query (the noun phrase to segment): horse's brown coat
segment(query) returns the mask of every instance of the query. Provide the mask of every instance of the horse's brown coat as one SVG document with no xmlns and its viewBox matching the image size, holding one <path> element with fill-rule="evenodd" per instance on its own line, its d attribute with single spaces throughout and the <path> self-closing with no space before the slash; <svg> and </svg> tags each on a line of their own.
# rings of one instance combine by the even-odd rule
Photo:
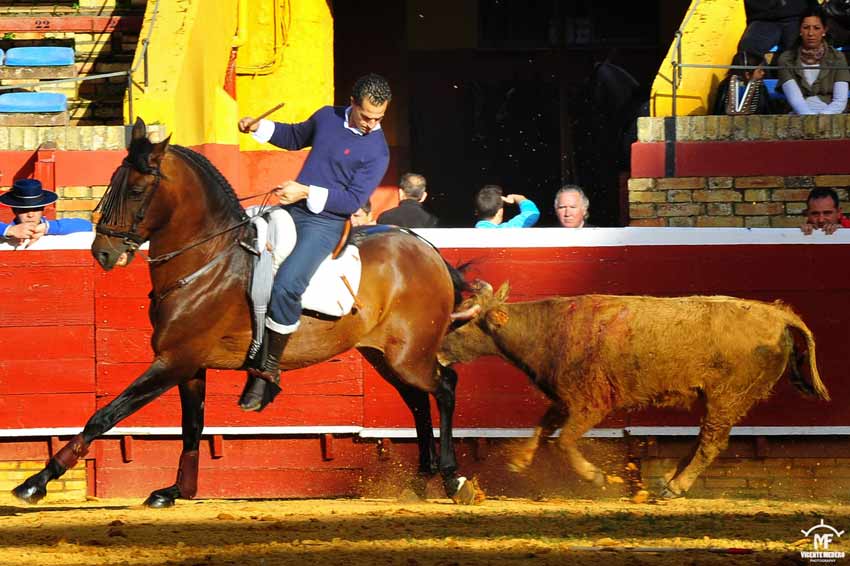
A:
<svg viewBox="0 0 850 566">
<path fill-rule="evenodd" d="M 794 384 L 827 400 L 828 394 L 817 373 L 813 336 L 803 321 L 785 305 L 718 296 L 670 298 L 593 295 L 555 298 L 533 302 L 504 303 L 509 289 L 505 284 L 495 295 L 487 285 L 464 305 L 473 319 L 448 335 L 437 358 L 444 364 L 469 361 L 484 355 L 498 355 L 522 369 L 553 402 L 531 442 L 518 452 L 511 465 L 518 470 L 529 465 L 539 441 L 563 425 L 559 441 L 579 475 L 599 482 L 602 474 L 578 453 L 574 442 L 613 410 L 649 406 L 688 406 L 700 396 L 706 401 L 706 416 L 701 426 L 700 443 L 694 459 L 671 480 L 667 487 L 672 496 L 686 492 L 696 478 L 726 445 L 730 428 L 759 400 L 766 397 L 785 370 L 794 345 L 791 330 L 799 332 L 806 341 L 810 356 L 811 388 L 799 381 Z"/>
</svg>

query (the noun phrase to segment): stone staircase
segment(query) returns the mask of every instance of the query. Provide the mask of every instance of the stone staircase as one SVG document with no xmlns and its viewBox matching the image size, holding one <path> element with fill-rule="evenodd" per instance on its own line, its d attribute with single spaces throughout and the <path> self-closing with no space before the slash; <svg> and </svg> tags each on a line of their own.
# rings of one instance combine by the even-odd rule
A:
<svg viewBox="0 0 850 566">
<path fill-rule="evenodd" d="M 0 7 L 0 49 L 40 45 L 72 47 L 75 51 L 75 62 L 78 77 L 129 70 L 136 50 L 147 0 L 6 0 Z M 68 97 L 69 124 L 73 126 L 122 124 L 123 120 L 123 100 L 127 87 L 126 77 L 118 76 L 39 87 L 35 89 L 63 93 Z M 31 83 L 31 80 L 5 79 L 0 82 L 3 86 Z"/>
</svg>

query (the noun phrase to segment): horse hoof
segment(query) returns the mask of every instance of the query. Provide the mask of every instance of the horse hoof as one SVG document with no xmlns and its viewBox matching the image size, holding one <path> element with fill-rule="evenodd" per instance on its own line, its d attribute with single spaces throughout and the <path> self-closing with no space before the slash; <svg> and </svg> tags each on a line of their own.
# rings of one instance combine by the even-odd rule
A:
<svg viewBox="0 0 850 566">
<path fill-rule="evenodd" d="M 160 493 L 154 492 L 144 501 L 143 506 L 150 508 L 168 508 L 174 506 L 175 502 L 175 499 L 166 495 Z"/>
<path fill-rule="evenodd" d="M 482 503 L 486 498 L 485 492 L 478 487 L 477 483 L 474 479 L 468 480 L 464 479 L 458 491 L 450 498 L 457 504 L 466 505 L 476 505 Z"/>
<path fill-rule="evenodd" d="M 27 483 L 23 483 L 12 490 L 12 494 L 20 501 L 29 504 L 35 504 L 37 503 L 46 496 L 47 492 L 45 487 L 41 487 L 34 485 L 27 485 Z"/>
</svg>

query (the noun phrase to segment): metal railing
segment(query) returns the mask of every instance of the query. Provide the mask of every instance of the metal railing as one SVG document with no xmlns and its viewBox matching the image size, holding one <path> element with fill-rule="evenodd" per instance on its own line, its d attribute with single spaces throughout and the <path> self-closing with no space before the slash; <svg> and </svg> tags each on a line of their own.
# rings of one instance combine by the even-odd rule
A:
<svg viewBox="0 0 850 566">
<path fill-rule="evenodd" d="M 126 76 L 127 84 L 128 107 L 129 123 L 133 124 L 133 88 L 134 84 L 141 89 L 147 88 L 149 81 L 149 70 L 148 49 L 158 13 L 160 0 L 155 0 L 154 6 L 147 35 L 141 42 L 141 56 L 138 62 L 128 70 L 97 74 L 80 77 L 37 81 L 38 82 L 0 86 L 0 91 L 45 87 L 67 83 L 78 83 L 90 80 L 103 79 L 120 76 Z M 134 82 L 133 77 L 140 65 L 143 65 L 143 81 L 141 85 Z"/>
<path fill-rule="evenodd" d="M 682 79 L 684 68 L 725 69 L 746 70 L 754 70 L 760 67 L 765 69 L 765 65 L 754 66 L 748 65 L 731 65 L 688 63 L 682 63 L 682 45 L 684 30 L 702 0 L 696 0 L 686 14 L 681 25 L 674 34 L 674 44 L 673 55 L 671 56 L 672 76 L 671 84 L 672 88 L 671 113 L 672 117 L 677 117 L 677 91 Z M 821 70 L 850 70 L 850 65 L 842 66 L 817 66 Z M 795 69 L 812 68 L 801 66 L 782 66 L 770 65 L 769 68 L 773 70 L 784 69 Z"/>
</svg>

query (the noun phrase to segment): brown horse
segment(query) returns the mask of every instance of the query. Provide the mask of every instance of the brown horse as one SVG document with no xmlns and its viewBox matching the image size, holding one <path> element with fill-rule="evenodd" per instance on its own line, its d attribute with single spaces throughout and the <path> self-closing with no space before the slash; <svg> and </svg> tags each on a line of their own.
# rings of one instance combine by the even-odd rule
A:
<svg viewBox="0 0 850 566">
<path fill-rule="evenodd" d="M 151 309 L 153 363 L 115 399 L 92 415 L 82 431 L 52 457 L 44 469 L 15 488 L 12 493 L 26 503 L 36 503 L 46 495 L 46 483 L 59 477 L 87 452 L 92 441 L 175 385 L 179 388 L 182 411 L 183 448 L 174 485 L 153 491 L 144 504 L 154 507 L 172 506 L 176 498 L 192 498 L 197 491 L 198 449 L 203 428 L 206 369 L 243 369 L 253 330 L 247 289 L 252 259 L 239 243 L 250 236 L 248 219 L 229 183 L 207 159 L 187 148 L 169 145 L 169 139 L 155 144 L 147 139 L 144 121 L 136 120 L 127 157 L 115 173 L 103 201 L 91 253 L 105 270 L 130 262 L 136 249 L 148 240 L 152 299 Z M 398 390 L 414 416 L 418 439 L 420 480 L 413 483 L 424 496 L 424 479 L 440 471 L 447 495 L 457 502 L 472 503 L 484 496 L 471 482 L 458 475 L 452 437 L 456 374 L 437 365 L 436 352 L 447 329 L 463 280 L 428 243 L 409 233 L 392 231 L 366 238 L 361 244 L 362 282 L 358 298 L 363 308 L 337 319 L 302 317 L 301 326 L 288 346 L 280 367 L 285 370 L 313 365 L 354 347 Z M 440 414 L 440 453 L 437 461 L 428 394 L 435 395 Z"/>
</svg>

